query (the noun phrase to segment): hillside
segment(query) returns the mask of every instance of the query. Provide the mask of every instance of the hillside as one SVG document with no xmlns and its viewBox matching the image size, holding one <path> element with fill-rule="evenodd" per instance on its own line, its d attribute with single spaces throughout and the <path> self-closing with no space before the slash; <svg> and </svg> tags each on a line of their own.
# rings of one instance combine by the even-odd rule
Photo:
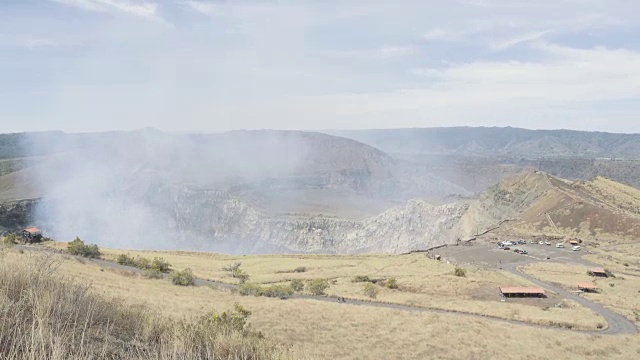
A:
<svg viewBox="0 0 640 360">
<path fill-rule="evenodd" d="M 426 154 L 455 155 L 524 158 L 572 157 L 593 158 L 599 157 L 640 159 L 640 134 L 622 134 L 561 130 L 531 130 L 515 128 L 455 127 L 453 128 L 427 128 L 341 131 L 328 131 L 328 133 L 354 139 L 373 146 L 392 154 Z"/>
<path fill-rule="evenodd" d="M 478 201 L 472 203 L 460 222 L 458 229 L 467 237 L 503 222 L 497 233 L 505 235 L 529 236 L 544 235 L 566 237 L 575 237 L 587 240 L 614 242 L 625 242 L 634 241 L 640 234 L 640 190 L 601 177 L 588 181 L 579 181 L 573 182 L 554 177 L 542 172 L 530 171 L 523 174 L 509 177 L 483 193 Z"/>
</svg>

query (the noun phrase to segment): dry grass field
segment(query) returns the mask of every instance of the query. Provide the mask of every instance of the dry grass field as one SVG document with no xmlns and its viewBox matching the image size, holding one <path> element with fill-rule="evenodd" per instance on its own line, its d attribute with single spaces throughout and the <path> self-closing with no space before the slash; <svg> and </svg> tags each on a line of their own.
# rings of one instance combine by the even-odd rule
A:
<svg viewBox="0 0 640 360">
<path fill-rule="evenodd" d="M 166 314 L 181 318 L 196 316 L 211 310 L 221 311 L 232 308 L 236 302 L 253 312 L 250 321 L 255 328 L 265 333 L 270 339 L 292 345 L 292 350 L 302 357 L 341 359 L 388 359 L 392 358 L 415 359 L 438 358 L 465 359 L 525 359 L 573 358 L 592 359 L 628 359 L 640 356 L 640 337 L 591 335 L 569 332 L 558 329 L 544 329 L 503 323 L 487 319 L 471 318 L 465 315 L 421 313 L 297 299 L 284 300 L 253 297 L 242 297 L 229 291 L 208 287 L 177 287 L 164 280 L 149 280 L 131 273 L 104 269 L 86 261 L 54 254 L 60 260 L 59 272 L 80 282 L 90 282 L 96 291 L 108 297 L 124 298 L 130 303 L 144 303 Z M 445 280 L 449 269 L 440 264 L 428 271 L 441 270 L 441 275 L 434 275 L 433 281 Z M 22 255 L 12 249 L 6 256 L 27 258 L 45 255 L 26 252 Z M 243 261 L 248 271 L 258 269 L 249 266 L 250 261 Z M 285 263 L 281 269 L 287 269 L 290 265 Z M 374 257 L 373 264 L 382 262 Z M 313 265 L 320 267 L 320 260 Z M 400 262 L 396 266 L 402 268 Z"/>
<path fill-rule="evenodd" d="M 619 274 L 614 277 L 608 278 L 597 278 L 587 275 L 588 266 L 552 263 L 538 263 L 528 265 L 522 268 L 523 271 L 544 281 L 561 285 L 569 289 L 577 290 L 576 284 L 580 282 L 595 283 L 600 289 L 598 293 L 585 293 L 583 296 L 588 299 L 604 305 L 612 310 L 621 314 L 640 325 L 640 277 L 631 275 L 623 275 Z"/>
<path fill-rule="evenodd" d="M 311 255 L 281 255 L 235 256 L 208 253 L 190 252 L 127 251 L 103 249 L 104 257 L 113 261 L 121 253 L 148 258 L 162 257 L 178 270 L 189 268 L 200 278 L 228 283 L 238 283 L 223 267 L 240 262 L 243 270 L 250 275 L 249 282 L 260 284 L 287 284 L 290 280 L 329 279 L 334 284 L 325 292 L 331 296 L 340 296 L 349 298 L 471 313 L 544 325 L 554 324 L 581 329 L 593 330 L 606 322 L 599 315 L 583 307 L 550 294 L 549 298 L 544 300 L 533 299 L 517 301 L 511 300 L 503 302 L 498 290 L 499 286 L 529 286 L 528 281 L 507 272 L 468 268 L 465 277 L 454 276 L 455 265 L 429 259 L 422 254 L 400 255 L 395 256 L 383 255 L 343 256 Z M 366 296 L 363 289 L 365 283 L 353 283 L 353 277 L 366 275 L 372 279 L 396 279 L 400 288 L 392 290 L 379 285 L 375 300 Z M 51 243 L 52 247 L 63 248 L 66 243 Z M 305 267 L 305 272 L 293 272 L 298 267 Z"/>
</svg>

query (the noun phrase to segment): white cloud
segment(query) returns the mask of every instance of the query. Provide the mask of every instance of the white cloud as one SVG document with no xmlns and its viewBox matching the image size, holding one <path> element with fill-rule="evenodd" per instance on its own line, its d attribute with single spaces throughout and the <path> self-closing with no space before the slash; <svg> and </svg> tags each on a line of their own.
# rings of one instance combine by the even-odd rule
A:
<svg viewBox="0 0 640 360">
<path fill-rule="evenodd" d="M 524 34 L 514 37 L 493 42 L 490 46 L 494 49 L 499 50 L 504 50 L 512 47 L 517 45 L 529 42 L 540 39 L 550 32 L 550 30 L 546 30 L 544 31 L 532 32 Z"/>
<path fill-rule="evenodd" d="M 51 1 L 70 6 L 74 6 L 85 10 L 98 12 L 109 11 L 114 11 L 123 12 L 128 14 L 145 18 L 159 20 L 161 19 L 157 12 L 158 5 L 156 3 L 144 1 L 126 0 L 51 0 Z"/>
<path fill-rule="evenodd" d="M 193 10 L 208 16 L 216 16 L 221 14 L 221 10 L 217 5 L 210 2 L 191 0 L 185 2 Z"/>
</svg>

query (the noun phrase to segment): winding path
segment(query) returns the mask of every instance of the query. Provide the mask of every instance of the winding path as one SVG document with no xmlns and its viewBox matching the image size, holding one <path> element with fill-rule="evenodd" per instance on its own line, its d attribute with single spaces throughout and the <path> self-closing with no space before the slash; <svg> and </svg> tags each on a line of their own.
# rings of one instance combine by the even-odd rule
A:
<svg viewBox="0 0 640 360">
<path fill-rule="evenodd" d="M 558 287 L 544 282 L 530 276 L 520 271 L 517 267 L 534 262 L 527 262 L 503 264 L 503 269 L 522 277 L 537 285 L 557 293 L 565 298 L 570 299 L 592 310 L 602 316 L 608 323 L 607 329 L 601 330 L 578 330 L 533 324 L 527 322 L 459 311 L 428 308 L 408 305 L 376 302 L 352 299 L 346 299 L 342 304 L 347 304 L 377 308 L 423 313 L 451 314 L 479 319 L 490 319 L 497 322 L 543 329 L 550 329 L 578 333 L 612 335 L 622 335 L 637 334 L 638 330 L 634 323 L 623 317 L 601 306 Z M 134 267 L 122 265 L 113 262 L 100 259 L 81 259 L 106 268 L 142 273 L 140 269 Z M 203 279 L 195 279 L 196 286 L 205 286 L 212 285 L 230 290 L 237 289 L 238 285 Z M 316 296 L 301 294 L 294 294 L 288 298 L 336 303 L 338 299 L 325 296 Z M 30 251 L 44 252 L 53 254 L 61 252 L 50 248 L 31 246 L 17 245 L 18 248 Z M 64 254 L 71 257 L 81 258 L 75 255 Z"/>
</svg>

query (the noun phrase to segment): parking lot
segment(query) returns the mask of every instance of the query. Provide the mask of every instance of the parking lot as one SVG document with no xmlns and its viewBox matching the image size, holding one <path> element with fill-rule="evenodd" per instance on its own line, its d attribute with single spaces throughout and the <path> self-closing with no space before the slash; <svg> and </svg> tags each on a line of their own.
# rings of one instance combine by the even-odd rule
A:
<svg viewBox="0 0 640 360">
<path fill-rule="evenodd" d="M 451 246 L 435 250 L 432 252 L 442 255 L 443 259 L 455 263 L 460 263 L 471 264 L 482 267 L 490 267 L 494 268 L 499 267 L 503 263 L 515 263 L 533 259 L 541 261 L 551 260 L 557 262 L 562 262 L 585 263 L 585 261 L 580 257 L 589 251 L 583 244 L 580 251 L 572 251 L 571 246 L 566 243 L 565 248 L 556 248 L 554 242 L 550 245 L 530 244 L 528 240 L 526 244 L 509 246 L 510 250 L 505 250 L 499 247 L 497 243 L 476 243 L 471 246 Z M 526 250 L 529 254 L 521 254 L 514 252 L 515 249 L 522 250 Z"/>
</svg>

